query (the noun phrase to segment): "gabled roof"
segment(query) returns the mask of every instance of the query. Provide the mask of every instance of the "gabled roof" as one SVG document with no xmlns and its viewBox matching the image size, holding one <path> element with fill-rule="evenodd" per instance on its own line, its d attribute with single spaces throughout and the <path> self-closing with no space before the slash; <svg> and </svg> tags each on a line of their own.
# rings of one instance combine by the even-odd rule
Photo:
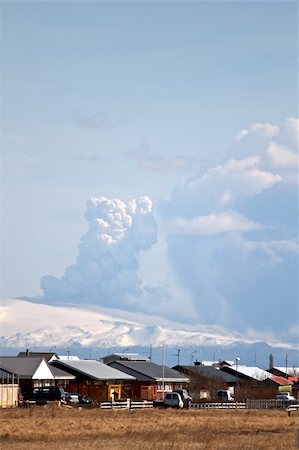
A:
<svg viewBox="0 0 299 450">
<path fill-rule="evenodd" d="M 177 371 L 166 366 L 164 366 L 164 378 L 163 375 L 163 366 L 147 361 L 113 361 L 108 365 L 133 376 L 140 381 L 161 381 L 164 379 L 165 382 L 178 382 L 189 383 L 189 378 Z"/>
<path fill-rule="evenodd" d="M 252 366 L 247 366 L 241 365 L 237 367 L 223 367 L 221 370 L 229 373 L 234 375 L 238 377 L 250 378 L 257 381 L 263 381 L 271 377 L 270 373 L 258 367 Z"/>
<path fill-rule="evenodd" d="M 44 358 L 34 357 L 30 357 L 26 358 L 11 356 L 4 357 L 0 356 L 0 366 L 11 371 L 16 374 L 18 374 L 21 379 L 54 379 L 54 377 L 50 370 L 48 365 Z"/>
<path fill-rule="evenodd" d="M 216 379 L 221 380 L 227 383 L 235 383 L 238 379 L 237 377 L 229 373 L 227 373 L 223 371 L 211 366 L 193 365 L 194 366 L 176 366 L 175 369 L 179 371 L 179 367 L 180 367 L 185 371 L 189 372 L 195 375 L 199 375 L 208 378 L 212 378 Z"/>
<path fill-rule="evenodd" d="M 149 357 L 135 353 L 126 353 L 122 352 L 124 353 L 116 353 L 110 354 L 101 358 L 101 362 L 102 361 L 106 364 L 108 364 L 113 361 L 117 361 L 121 360 L 128 361 L 150 361 Z"/>
<path fill-rule="evenodd" d="M 276 366 L 273 368 L 279 371 L 284 374 L 287 374 L 289 376 L 299 376 L 299 368 L 297 367 L 276 367 Z"/>
<path fill-rule="evenodd" d="M 53 359 L 57 359 L 58 357 L 59 356 L 55 353 L 51 352 L 35 352 L 27 351 L 25 352 L 19 352 L 18 357 L 36 357 L 43 358 L 48 362 Z"/>
<path fill-rule="evenodd" d="M 86 376 L 95 380 L 103 381 L 114 380 L 134 380 L 134 377 L 126 374 L 115 369 L 103 363 L 96 360 L 54 360 L 50 365 L 61 369 L 76 376 L 78 374 Z"/>
<path fill-rule="evenodd" d="M 50 364 L 50 369 L 53 375 L 55 380 L 74 380 L 76 377 L 74 375 L 70 374 L 67 372 L 51 365 Z"/>
<path fill-rule="evenodd" d="M 288 379 L 285 378 L 281 376 L 271 375 L 270 378 L 270 380 L 279 385 L 288 385 L 293 384 L 292 380 Z"/>
<path fill-rule="evenodd" d="M 3 382 L 4 382 L 8 379 L 11 379 L 13 377 L 17 377 L 17 374 L 14 374 L 13 371 L 12 371 L 1 366 L 0 367 L 0 385 L 2 381 Z"/>
</svg>

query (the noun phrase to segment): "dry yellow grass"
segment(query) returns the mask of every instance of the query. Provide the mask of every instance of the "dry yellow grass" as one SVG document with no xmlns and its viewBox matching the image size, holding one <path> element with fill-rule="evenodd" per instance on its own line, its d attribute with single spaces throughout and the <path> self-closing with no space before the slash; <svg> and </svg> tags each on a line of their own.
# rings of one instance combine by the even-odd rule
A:
<svg viewBox="0 0 299 450">
<path fill-rule="evenodd" d="M 118 411 L 102 411 L 98 409 L 75 409 L 35 407 L 28 409 L 0 410 L 0 450 L 9 449 L 53 449 L 57 450 L 72 449 L 158 449 L 203 449 L 270 450 L 297 449 L 297 435 L 299 427 L 299 413 L 289 417 L 285 411 L 280 410 L 216 410 L 212 411 L 156 409 L 152 410 Z"/>
</svg>

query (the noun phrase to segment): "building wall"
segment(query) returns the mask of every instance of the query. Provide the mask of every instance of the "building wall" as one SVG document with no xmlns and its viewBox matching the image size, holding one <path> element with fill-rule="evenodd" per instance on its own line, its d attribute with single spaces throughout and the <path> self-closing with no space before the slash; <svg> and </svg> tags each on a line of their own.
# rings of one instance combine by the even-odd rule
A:
<svg viewBox="0 0 299 450">
<path fill-rule="evenodd" d="M 107 401 L 111 401 L 111 397 L 110 386 L 112 386 L 113 391 L 121 390 L 121 385 L 111 385 L 103 383 L 101 384 L 74 383 L 71 383 L 66 386 L 66 392 L 74 392 L 78 393 L 82 395 L 86 395 L 99 402 Z M 118 386 L 119 388 L 115 387 Z"/>
</svg>

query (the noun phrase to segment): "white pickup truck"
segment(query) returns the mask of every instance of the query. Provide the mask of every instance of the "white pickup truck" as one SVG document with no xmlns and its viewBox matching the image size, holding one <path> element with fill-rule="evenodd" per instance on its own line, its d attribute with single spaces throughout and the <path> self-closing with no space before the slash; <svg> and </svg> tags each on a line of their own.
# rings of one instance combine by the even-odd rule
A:
<svg viewBox="0 0 299 450">
<path fill-rule="evenodd" d="M 184 407 L 184 403 L 179 393 L 175 392 L 170 392 L 165 395 L 164 402 L 164 407 L 171 407 L 178 408 L 182 408 Z"/>
</svg>

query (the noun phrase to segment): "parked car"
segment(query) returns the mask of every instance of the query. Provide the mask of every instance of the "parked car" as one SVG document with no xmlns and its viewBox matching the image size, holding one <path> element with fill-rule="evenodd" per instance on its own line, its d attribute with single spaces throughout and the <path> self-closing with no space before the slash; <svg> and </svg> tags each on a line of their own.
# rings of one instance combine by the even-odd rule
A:
<svg viewBox="0 0 299 450">
<path fill-rule="evenodd" d="M 65 392 L 65 399 L 67 403 L 72 404 L 91 404 L 93 403 L 91 398 L 85 395 L 82 395 L 78 393 L 73 393 Z"/>
<path fill-rule="evenodd" d="M 229 390 L 228 389 L 226 390 L 217 390 L 216 395 L 216 400 L 218 401 L 225 402 L 230 401 L 234 401 L 234 398 Z"/>
<path fill-rule="evenodd" d="M 276 399 L 279 400 L 288 401 L 295 400 L 295 397 L 288 392 L 284 392 L 286 393 L 281 393 L 277 394 Z"/>
<path fill-rule="evenodd" d="M 63 389 L 55 386 L 42 386 L 44 387 L 39 387 L 28 389 L 23 392 L 23 397 L 24 401 L 34 401 L 39 404 L 44 404 L 50 401 L 60 401 L 65 403 L 65 393 Z"/>
<path fill-rule="evenodd" d="M 20 388 L 18 388 L 18 406 L 24 406 L 24 398 Z"/>
<path fill-rule="evenodd" d="M 80 402 L 80 395 L 76 393 L 73 393 L 65 392 L 65 399 L 67 403 L 74 404 L 79 404 Z"/>
<path fill-rule="evenodd" d="M 189 407 L 193 399 L 192 398 L 188 393 L 189 392 L 185 389 L 176 389 L 172 391 L 178 393 L 179 393 L 183 401 L 185 407 Z"/>
<path fill-rule="evenodd" d="M 184 407 L 184 403 L 179 393 L 176 392 L 166 393 L 164 400 L 164 407 L 171 407 L 182 408 Z"/>
</svg>

